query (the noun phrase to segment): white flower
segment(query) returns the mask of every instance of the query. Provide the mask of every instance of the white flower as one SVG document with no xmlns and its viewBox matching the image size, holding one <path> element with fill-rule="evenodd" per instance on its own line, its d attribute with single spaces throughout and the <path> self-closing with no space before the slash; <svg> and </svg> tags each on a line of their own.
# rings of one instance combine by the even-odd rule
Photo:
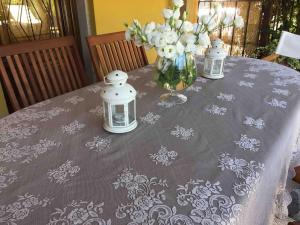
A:
<svg viewBox="0 0 300 225">
<path fill-rule="evenodd" d="M 223 11 L 222 5 L 219 3 L 213 3 L 213 7 L 217 15 L 221 15 Z"/>
<path fill-rule="evenodd" d="M 208 25 L 207 29 L 209 30 L 207 31 L 213 31 L 217 26 L 216 22 L 213 20 L 211 20 Z"/>
<path fill-rule="evenodd" d="M 165 58 L 172 59 L 174 59 L 176 56 L 176 47 L 173 45 L 166 45 L 168 46 L 164 47 L 164 50 L 163 48 Z"/>
<path fill-rule="evenodd" d="M 204 49 L 204 47 L 200 45 L 196 45 L 196 48 L 194 52 L 196 55 L 203 55 Z"/>
<path fill-rule="evenodd" d="M 203 15 L 200 17 L 200 20 L 203 24 L 208 25 L 206 24 L 210 23 L 211 19 L 212 19 L 210 15 Z"/>
<path fill-rule="evenodd" d="M 207 47 L 209 44 L 210 46 L 210 38 L 208 34 L 209 33 L 200 33 L 198 37 L 198 42 L 200 46 Z"/>
<path fill-rule="evenodd" d="M 131 39 L 131 31 L 128 29 L 125 33 L 125 39 L 128 41 L 132 40 Z"/>
<path fill-rule="evenodd" d="M 244 26 L 244 21 L 242 17 L 241 16 L 237 16 L 234 21 L 234 26 L 238 28 L 243 28 Z"/>
<path fill-rule="evenodd" d="M 145 26 L 144 31 L 146 35 L 151 33 L 152 31 L 153 33 L 153 29 L 154 30 L 156 26 L 154 22 L 151 22 L 149 23 Z"/>
<path fill-rule="evenodd" d="M 190 33 L 186 34 L 185 33 L 182 37 L 182 41 L 185 43 L 189 44 L 190 42 L 190 44 L 195 43 L 196 39 L 195 35 Z"/>
<path fill-rule="evenodd" d="M 158 31 L 163 32 L 167 32 L 172 30 L 169 24 L 166 24 L 160 25 L 158 23 L 157 27 Z"/>
<path fill-rule="evenodd" d="M 188 33 L 188 32 L 192 32 L 193 30 L 193 24 L 192 23 L 188 21 L 184 21 L 182 27 L 183 32 Z"/>
<path fill-rule="evenodd" d="M 232 24 L 233 23 L 233 19 L 232 16 L 229 16 L 227 15 L 223 17 L 222 22 L 225 26 L 228 26 Z"/>
<path fill-rule="evenodd" d="M 165 56 L 164 52 L 164 48 L 163 47 L 159 47 L 158 49 L 157 47 L 157 53 L 160 57 L 164 57 Z M 161 69 L 163 67 L 161 64 Z M 160 65 L 159 63 L 158 65 Z M 158 67 L 159 69 L 159 66 Z"/>
<path fill-rule="evenodd" d="M 173 14 L 173 18 L 177 20 L 178 18 L 179 20 L 180 14 L 180 10 L 178 9 L 176 10 L 175 10 Z"/>
<path fill-rule="evenodd" d="M 183 22 L 182 20 L 176 20 L 175 25 L 177 29 L 178 27 L 178 29 L 182 26 Z"/>
<path fill-rule="evenodd" d="M 157 34 L 154 38 L 155 38 L 154 43 L 156 47 L 160 48 L 166 46 L 167 42 L 166 38 L 165 36 L 161 34 Z"/>
<path fill-rule="evenodd" d="M 176 47 L 178 55 L 182 55 L 183 54 L 185 49 L 181 42 L 179 40 L 176 45 Z"/>
<path fill-rule="evenodd" d="M 168 32 L 167 32 L 163 34 L 166 38 L 166 42 L 169 44 L 171 44 L 177 41 L 178 37 L 177 33 L 174 31 L 170 31 Z"/>
<path fill-rule="evenodd" d="M 173 4 L 178 7 L 182 7 L 184 5 L 184 1 L 182 0 L 173 0 Z"/>
<path fill-rule="evenodd" d="M 188 43 L 185 48 L 185 52 L 192 52 L 192 53 L 196 51 L 197 49 L 196 45 L 192 43 Z"/>
<path fill-rule="evenodd" d="M 170 19 L 173 15 L 173 11 L 170 9 L 163 9 L 163 15 L 165 19 Z"/>
</svg>

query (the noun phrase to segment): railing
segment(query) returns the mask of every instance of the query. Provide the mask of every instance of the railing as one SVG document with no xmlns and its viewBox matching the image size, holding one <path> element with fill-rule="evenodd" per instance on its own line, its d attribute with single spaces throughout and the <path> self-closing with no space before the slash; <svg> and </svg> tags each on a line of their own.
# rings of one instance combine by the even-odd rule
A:
<svg viewBox="0 0 300 225">
<path fill-rule="evenodd" d="M 4 0 L 0 0 L 0 44 L 6 44 L 28 40 L 36 40 L 69 35 L 73 35 L 79 38 L 79 34 L 76 7 L 76 0 Z"/>
<path fill-rule="evenodd" d="M 243 17 L 245 21 L 245 25 L 244 29 L 240 30 L 233 28 L 227 28 L 214 35 L 216 35 L 223 39 L 230 55 L 250 55 L 255 50 L 258 45 L 259 37 L 260 33 L 260 29 L 262 10 L 262 0 L 231 0 L 227 1 L 221 0 L 217 1 L 211 0 L 199 0 L 199 14 L 209 14 L 212 9 L 212 3 L 217 2 L 221 4 L 226 11 L 234 17 L 239 13 Z"/>
</svg>

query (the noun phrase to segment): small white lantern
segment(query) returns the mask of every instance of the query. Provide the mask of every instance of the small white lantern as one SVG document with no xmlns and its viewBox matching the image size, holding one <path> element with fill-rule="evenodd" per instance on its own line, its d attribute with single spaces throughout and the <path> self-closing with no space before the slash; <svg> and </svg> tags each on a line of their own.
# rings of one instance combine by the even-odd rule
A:
<svg viewBox="0 0 300 225">
<path fill-rule="evenodd" d="M 227 54 L 225 50 L 223 48 L 224 43 L 221 39 L 217 39 L 213 41 L 212 42 L 212 48 L 209 48 L 206 53 L 204 65 L 204 71 L 203 76 L 207 78 L 214 79 L 219 79 L 224 77 L 223 69 L 224 67 L 224 59 L 226 58 Z"/>
<path fill-rule="evenodd" d="M 117 70 L 108 74 L 104 81 L 106 86 L 101 92 L 101 96 L 103 100 L 104 117 L 104 121 L 103 125 L 104 129 L 110 132 L 115 133 L 123 133 L 131 131 L 137 127 L 136 114 L 136 96 L 137 92 L 132 86 L 127 83 L 128 75 L 122 71 Z"/>
</svg>

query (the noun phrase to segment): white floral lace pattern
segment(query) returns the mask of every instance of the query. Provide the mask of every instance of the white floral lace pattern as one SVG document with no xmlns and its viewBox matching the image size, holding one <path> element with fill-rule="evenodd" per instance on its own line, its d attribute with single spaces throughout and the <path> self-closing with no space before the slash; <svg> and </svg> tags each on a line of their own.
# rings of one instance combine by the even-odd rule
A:
<svg viewBox="0 0 300 225">
<path fill-rule="evenodd" d="M 279 94 L 277 95 L 289 96 L 290 94 L 289 90 L 285 89 L 283 89 L 273 88 L 272 93 Z"/>
<path fill-rule="evenodd" d="M 241 135 L 241 137 L 239 141 L 234 141 L 235 144 L 239 146 L 239 147 L 245 151 L 250 151 L 255 152 L 259 151 L 260 143 L 260 141 L 254 138 L 248 138 L 247 135 Z"/>
<path fill-rule="evenodd" d="M 31 125 L 28 123 L 21 123 L 14 126 L 4 126 L 0 127 L 0 142 L 8 142 L 14 139 L 25 139 L 38 132 L 39 128 L 35 125 Z"/>
<path fill-rule="evenodd" d="M 161 101 L 157 103 L 157 105 L 162 107 L 165 108 L 171 108 L 175 106 L 176 106 L 176 102 L 169 102 Z"/>
<path fill-rule="evenodd" d="M 251 79 L 256 79 L 258 75 L 254 74 L 253 74 L 248 73 L 243 76 L 243 77 Z"/>
<path fill-rule="evenodd" d="M 232 94 L 227 94 L 220 92 L 218 96 L 217 95 L 217 99 L 224 101 L 231 102 L 235 100 L 236 99 L 234 95 Z"/>
<path fill-rule="evenodd" d="M 5 167 L 1 167 L 0 165 L 0 194 L 1 192 L 4 188 L 7 188 L 10 184 L 14 183 L 17 179 L 17 171 L 11 170 L 7 170 L 7 168 Z M 1 212 L 0 214 L 1 216 Z"/>
<path fill-rule="evenodd" d="M 222 188 L 219 181 L 212 183 L 210 181 L 206 181 L 199 179 L 193 180 L 193 179 L 184 185 L 179 185 L 177 192 L 177 203 L 181 206 L 192 206 L 193 208 L 190 212 L 190 216 L 196 224 L 207 225 L 232 225 L 237 224 L 238 218 L 242 209 L 242 205 L 238 204 L 233 196 L 229 196 L 222 194 Z"/>
<path fill-rule="evenodd" d="M 138 98 L 140 99 L 147 95 L 147 93 L 145 92 L 138 92 L 137 95 Z"/>
<path fill-rule="evenodd" d="M 160 150 L 156 153 L 149 154 L 149 155 L 153 162 L 155 162 L 157 164 L 162 164 L 164 166 L 170 166 L 176 158 L 178 154 L 177 152 L 173 151 L 168 151 L 166 147 L 165 146 L 161 146 Z"/>
<path fill-rule="evenodd" d="M 174 129 L 176 130 L 173 130 L 169 133 L 172 135 L 183 140 L 190 140 L 194 135 L 194 130 L 191 128 L 189 128 L 187 129 L 178 125 L 176 125 Z"/>
<path fill-rule="evenodd" d="M 67 125 L 62 126 L 62 132 L 69 135 L 72 135 L 78 132 L 83 129 L 86 125 L 82 123 L 80 123 L 80 122 L 76 120 Z"/>
<path fill-rule="evenodd" d="M 95 86 L 91 86 L 87 88 L 87 90 L 96 94 L 97 93 L 101 91 L 103 87 L 102 87 L 99 85 L 93 85 Z"/>
<path fill-rule="evenodd" d="M 206 79 L 202 77 L 197 77 L 196 80 L 196 82 L 207 83 L 208 79 Z"/>
<path fill-rule="evenodd" d="M 197 86 L 193 85 L 189 87 L 185 90 L 188 91 L 199 92 L 203 89 L 202 88 L 201 86 Z"/>
<path fill-rule="evenodd" d="M 70 103 L 74 105 L 76 105 L 81 102 L 85 100 L 83 97 L 77 96 L 76 95 L 71 97 L 70 97 L 65 100 L 66 103 Z"/>
<path fill-rule="evenodd" d="M 220 155 L 219 159 L 219 163 L 218 167 L 220 167 L 222 171 L 227 170 L 234 172 L 236 176 L 239 180 L 239 182 L 237 182 L 233 185 L 233 189 L 236 195 L 241 196 L 249 195 L 255 191 L 255 188 L 257 184 L 260 180 L 260 174 L 258 171 L 259 169 L 260 173 L 264 168 L 264 164 L 253 161 L 247 162 L 246 160 L 242 159 L 232 158 L 230 154 L 226 153 L 224 153 Z"/>
<path fill-rule="evenodd" d="M 89 110 L 89 112 L 94 114 L 99 117 L 103 117 L 104 113 L 103 112 L 103 107 L 100 105 L 96 106 L 96 107 Z"/>
<path fill-rule="evenodd" d="M 265 121 L 264 123 L 263 119 L 259 118 L 260 119 L 255 119 L 251 117 L 247 116 L 245 116 L 245 121 L 244 119 L 243 124 L 247 125 L 251 127 L 254 127 L 261 130 L 262 129 L 265 127 Z"/>
<path fill-rule="evenodd" d="M 239 86 L 244 87 L 253 88 L 254 84 L 253 82 L 240 81 L 238 84 Z"/>
<path fill-rule="evenodd" d="M 51 140 L 45 139 L 41 139 L 38 144 L 32 145 L 28 145 L 20 147 L 18 143 L 13 142 L 7 143 L 4 147 L 0 147 L 0 162 L 15 162 L 19 160 L 23 163 L 29 163 L 34 159 L 38 158 L 38 156 L 48 151 L 49 150 L 53 150 L 58 148 L 61 144 Z"/>
<path fill-rule="evenodd" d="M 105 151 L 110 149 L 111 139 L 112 138 L 103 138 L 99 136 L 95 137 L 94 137 L 92 141 L 87 142 L 85 146 L 89 149 L 94 151 L 99 152 Z"/>
<path fill-rule="evenodd" d="M 119 219 L 123 219 L 127 217 L 132 221 L 126 225 L 145 225 L 156 224 L 167 225 L 176 224 L 195 225 L 192 221 L 188 216 L 177 214 L 177 210 L 175 206 L 171 207 L 167 206 L 164 202 L 166 199 L 165 190 L 161 188 L 167 188 L 167 181 L 156 177 L 147 178 L 149 177 L 135 173 L 134 174 L 132 169 L 124 169 L 117 179 L 113 184 L 115 189 L 123 188 L 127 190 L 127 197 L 129 201 L 125 203 L 121 203 L 118 207 L 116 211 L 116 217 Z"/>
<path fill-rule="evenodd" d="M 128 80 L 136 81 L 138 79 L 142 77 L 138 75 L 129 75 L 128 78 Z"/>
<path fill-rule="evenodd" d="M 206 107 L 205 110 L 206 111 L 213 115 L 225 115 L 227 111 L 227 108 L 218 106 L 216 105 L 210 105 Z"/>
<path fill-rule="evenodd" d="M 285 109 L 287 106 L 287 102 L 285 101 L 281 101 L 275 98 L 272 98 L 270 101 L 266 100 L 265 101 L 266 103 L 272 106 L 277 108 L 281 108 Z"/>
<path fill-rule="evenodd" d="M 49 225 L 111 225 L 111 219 L 106 220 L 100 217 L 103 212 L 104 202 L 97 204 L 95 203 L 91 201 L 92 202 L 84 201 L 77 201 L 73 200 L 72 202 L 62 209 L 58 208 L 55 208 L 55 213 L 54 211 L 51 215 L 50 221 L 46 224 Z"/>
<path fill-rule="evenodd" d="M 162 117 L 159 115 L 155 114 L 151 112 L 150 112 L 145 115 L 146 116 L 140 117 L 140 118 L 143 123 L 147 123 L 151 125 L 153 125 Z"/>
<path fill-rule="evenodd" d="M 49 205 L 51 201 L 49 198 L 45 198 L 41 199 L 39 196 L 35 196 L 28 193 L 25 194 L 20 196 L 18 196 L 18 200 L 10 204 L 6 205 L 0 205 L 0 224 L 11 225 L 16 225 L 22 220 L 29 216 L 29 214 L 33 212 L 33 211 L 42 207 L 45 207 Z"/>
<path fill-rule="evenodd" d="M 73 161 L 68 160 L 56 169 L 50 170 L 47 173 L 48 177 L 52 183 L 53 182 L 60 184 L 63 184 L 70 180 L 70 177 L 72 177 L 76 175 L 80 170 L 80 167 L 78 166 L 73 166 Z"/>
<path fill-rule="evenodd" d="M 145 85 L 145 86 L 153 88 L 157 86 L 156 82 L 155 82 L 151 80 L 152 81 L 148 81 Z"/>
</svg>

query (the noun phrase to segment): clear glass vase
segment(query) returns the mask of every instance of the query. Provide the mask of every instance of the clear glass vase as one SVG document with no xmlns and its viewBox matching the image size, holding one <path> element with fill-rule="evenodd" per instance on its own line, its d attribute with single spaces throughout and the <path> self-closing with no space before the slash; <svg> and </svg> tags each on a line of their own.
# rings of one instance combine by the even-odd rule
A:
<svg viewBox="0 0 300 225">
<path fill-rule="evenodd" d="M 192 53 L 186 53 L 179 56 L 173 60 L 168 59 L 163 57 L 158 57 L 156 62 L 157 70 L 155 76 L 155 80 L 158 84 L 160 86 L 168 90 L 169 92 L 164 94 L 160 96 L 160 100 L 166 102 L 174 104 L 181 104 L 187 102 L 187 97 L 179 92 L 190 86 L 195 82 L 197 75 L 197 69 L 195 59 Z"/>
</svg>

